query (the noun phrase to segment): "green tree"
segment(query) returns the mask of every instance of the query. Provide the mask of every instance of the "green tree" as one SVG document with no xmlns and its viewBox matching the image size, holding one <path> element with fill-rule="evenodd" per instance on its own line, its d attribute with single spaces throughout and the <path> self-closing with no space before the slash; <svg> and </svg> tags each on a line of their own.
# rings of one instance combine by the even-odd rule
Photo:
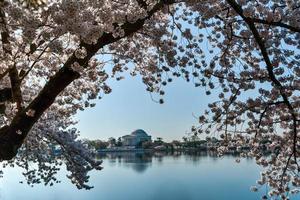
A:
<svg viewBox="0 0 300 200">
<path fill-rule="evenodd" d="M 146 142 L 142 142 L 142 148 L 145 149 L 149 149 L 153 148 L 153 143 L 150 141 L 144 141 Z"/>
<path fill-rule="evenodd" d="M 88 142 L 90 143 L 89 144 L 95 148 L 96 150 L 99 149 L 106 149 L 109 144 L 109 143 L 104 141 L 98 140 L 92 140 Z"/>
<path fill-rule="evenodd" d="M 111 147 L 112 146 L 116 146 L 117 143 L 115 138 L 114 137 L 110 137 L 108 140 L 108 141 Z"/>
<path fill-rule="evenodd" d="M 116 146 L 121 147 L 122 145 L 122 141 L 121 137 L 119 137 L 116 143 Z"/>
<path fill-rule="evenodd" d="M 154 144 L 158 146 L 159 145 L 160 145 L 164 144 L 163 139 L 161 137 L 157 137 L 157 138 L 158 139 L 154 140 Z"/>
</svg>

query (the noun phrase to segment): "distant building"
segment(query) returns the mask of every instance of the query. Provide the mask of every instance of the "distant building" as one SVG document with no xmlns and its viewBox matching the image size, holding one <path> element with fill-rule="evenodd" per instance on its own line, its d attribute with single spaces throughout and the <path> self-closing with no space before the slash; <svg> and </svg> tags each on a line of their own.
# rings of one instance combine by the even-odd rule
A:
<svg viewBox="0 0 300 200">
<path fill-rule="evenodd" d="M 122 142 L 123 146 L 136 146 L 140 144 L 142 143 L 140 142 L 151 141 L 151 136 L 148 135 L 144 130 L 140 129 L 134 131 L 129 135 L 122 136 Z"/>
</svg>

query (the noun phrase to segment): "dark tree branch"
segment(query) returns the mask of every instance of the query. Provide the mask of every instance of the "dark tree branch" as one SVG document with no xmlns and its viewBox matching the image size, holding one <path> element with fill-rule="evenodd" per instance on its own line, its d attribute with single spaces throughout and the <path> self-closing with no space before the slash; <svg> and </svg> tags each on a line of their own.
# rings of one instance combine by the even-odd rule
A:
<svg viewBox="0 0 300 200">
<path fill-rule="evenodd" d="M 3 102 L 7 101 L 11 101 L 12 99 L 12 97 L 11 88 L 2 88 L 4 89 L 0 89 L 0 103 Z"/>
</svg>

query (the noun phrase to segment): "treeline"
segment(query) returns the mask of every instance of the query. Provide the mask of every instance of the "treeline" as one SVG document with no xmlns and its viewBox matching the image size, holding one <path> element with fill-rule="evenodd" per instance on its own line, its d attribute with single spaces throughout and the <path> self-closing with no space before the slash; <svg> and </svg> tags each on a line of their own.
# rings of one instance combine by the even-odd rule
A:
<svg viewBox="0 0 300 200">
<path fill-rule="evenodd" d="M 202 141 L 199 137 L 195 137 L 193 136 L 191 137 L 183 137 L 182 140 L 174 140 L 171 142 L 165 142 L 162 137 L 157 137 L 155 140 L 151 141 L 147 141 L 141 142 L 135 146 L 136 148 L 149 149 L 159 149 L 163 150 L 168 149 L 169 150 L 188 148 L 197 148 L 197 149 L 205 147 L 208 145 L 216 145 L 220 142 L 217 138 L 213 137 L 207 137 L 203 140 Z M 122 147 L 123 145 L 121 137 L 117 139 L 112 137 L 107 140 L 108 141 L 100 140 L 89 140 L 88 143 L 97 150 L 105 149 L 113 147 Z"/>
</svg>

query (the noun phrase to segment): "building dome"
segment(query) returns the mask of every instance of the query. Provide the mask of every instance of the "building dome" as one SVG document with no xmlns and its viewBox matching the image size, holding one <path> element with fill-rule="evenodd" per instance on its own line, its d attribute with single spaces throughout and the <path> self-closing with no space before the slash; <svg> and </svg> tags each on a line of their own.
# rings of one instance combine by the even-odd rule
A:
<svg viewBox="0 0 300 200">
<path fill-rule="evenodd" d="M 151 136 L 147 134 L 144 130 L 140 129 L 138 129 L 134 131 L 129 135 L 127 135 L 122 137 L 123 141 L 122 141 L 124 146 L 130 146 L 141 147 L 142 142 L 151 141 Z"/>
<path fill-rule="evenodd" d="M 148 137 L 148 135 L 145 131 L 141 129 L 138 129 L 134 131 L 130 134 L 134 136 L 144 137 Z"/>
</svg>

